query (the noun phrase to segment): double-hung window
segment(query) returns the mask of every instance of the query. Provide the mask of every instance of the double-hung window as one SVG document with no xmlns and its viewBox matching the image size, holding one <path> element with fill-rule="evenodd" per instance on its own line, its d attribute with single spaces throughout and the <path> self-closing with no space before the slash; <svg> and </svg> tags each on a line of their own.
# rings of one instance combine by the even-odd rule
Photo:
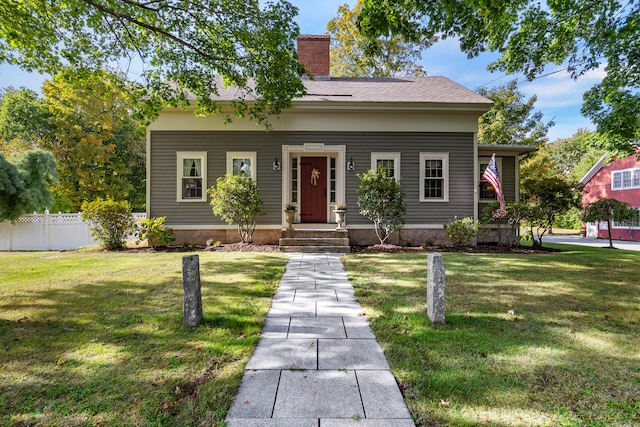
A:
<svg viewBox="0 0 640 427">
<path fill-rule="evenodd" d="M 206 190 L 207 152 L 177 152 L 177 202 L 197 202 L 206 201 Z"/>
<path fill-rule="evenodd" d="M 379 171 L 383 170 L 388 176 L 392 176 L 397 182 L 400 178 L 400 152 L 371 152 L 371 169 L 375 171 Z"/>
<path fill-rule="evenodd" d="M 427 152 L 422 152 L 420 155 L 420 202 L 449 202 L 449 153 Z"/>
<path fill-rule="evenodd" d="M 250 177 L 255 181 L 256 181 L 257 152 L 227 152 L 227 174 L 236 175 L 242 175 Z"/>
<path fill-rule="evenodd" d="M 616 171 L 612 171 L 612 190 L 622 190 L 627 189 L 640 188 L 640 167 L 635 169 L 631 169 Z"/>
</svg>

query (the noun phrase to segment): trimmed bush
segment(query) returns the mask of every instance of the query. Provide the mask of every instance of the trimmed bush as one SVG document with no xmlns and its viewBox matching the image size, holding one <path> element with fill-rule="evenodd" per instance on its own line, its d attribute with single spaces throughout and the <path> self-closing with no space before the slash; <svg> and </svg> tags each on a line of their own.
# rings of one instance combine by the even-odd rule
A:
<svg viewBox="0 0 640 427">
<path fill-rule="evenodd" d="M 139 236 L 142 240 L 146 239 L 150 247 L 165 246 L 174 241 L 175 237 L 172 229 L 164 226 L 166 216 L 163 217 L 151 218 L 140 221 Z"/>
<path fill-rule="evenodd" d="M 115 201 L 111 199 L 104 200 L 98 199 L 91 202 L 83 202 L 81 206 L 81 216 L 84 221 L 87 222 L 92 231 L 92 235 L 101 242 L 104 247 L 108 250 L 114 250 L 119 249 L 125 246 L 127 235 L 131 233 L 135 227 L 135 223 L 131 211 L 131 207 L 128 201 Z"/>
<path fill-rule="evenodd" d="M 406 207 L 404 201 L 405 196 L 399 183 L 392 177 L 388 176 L 385 170 L 375 171 L 371 169 L 361 175 L 357 175 L 360 180 L 358 190 L 358 205 L 360 209 L 360 213 L 374 222 L 375 230 L 377 236 L 381 244 L 385 244 L 391 233 L 402 229 L 405 219 Z"/>
<path fill-rule="evenodd" d="M 459 219 L 455 216 L 454 219 L 443 226 L 446 232 L 448 237 L 454 244 L 466 246 L 470 245 L 473 239 L 477 236 L 478 230 L 478 223 L 473 218 L 467 217 Z"/>
<path fill-rule="evenodd" d="M 256 216 L 263 213 L 263 203 L 260 197 L 258 189 L 253 179 L 247 176 L 233 175 L 228 174 L 223 177 L 217 178 L 216 185 L 206 190 L 212 199 L 210 203 L 214 214 L 221 217 L 224 221 L 230 224 L 234 223 L 238 225 L 238 233 L 243 243 L 252 243 L 252 237 L 256 224 L 255 220 Z"/>
</svg>

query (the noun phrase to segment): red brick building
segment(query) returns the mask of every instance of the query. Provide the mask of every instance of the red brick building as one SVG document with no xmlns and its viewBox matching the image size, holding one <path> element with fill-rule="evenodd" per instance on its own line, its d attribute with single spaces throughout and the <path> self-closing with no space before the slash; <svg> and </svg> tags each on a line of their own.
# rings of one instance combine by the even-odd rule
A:
<svg viewBox="0 0 640 427">
<path fill-rule="evenodd" d="M 623 158 L 617 159 L 606 165 L 606 156 L 602 157 L 580 181 L 584 186 L 582 197 L 583 206 L 604 198 L 612 198 L 627 203 L 640 211 L 640 167 L 640 149 L 636 154 Z M 632 223 L 618 223 L 614 218 L 611 233 L 613 239 L 618 239 L 640 241 L 640 225 L 637 220 Z M 608 238 L 607 223 L 602 221 L 598 224 L 587 224 L 587 237 Z"/>
</svg>

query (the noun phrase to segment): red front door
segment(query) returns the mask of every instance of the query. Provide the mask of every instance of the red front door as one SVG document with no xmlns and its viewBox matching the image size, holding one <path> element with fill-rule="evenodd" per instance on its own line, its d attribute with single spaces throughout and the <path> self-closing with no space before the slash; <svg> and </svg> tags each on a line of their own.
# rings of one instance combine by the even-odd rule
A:
<svg viewBox="0 0 640 427">
<path fill-rule="evenodd" d="M 302 223 L 327 223 L 327 157 L 301 157 L 300 179 L 301 199 L 300 218 Z"/>
</svg>

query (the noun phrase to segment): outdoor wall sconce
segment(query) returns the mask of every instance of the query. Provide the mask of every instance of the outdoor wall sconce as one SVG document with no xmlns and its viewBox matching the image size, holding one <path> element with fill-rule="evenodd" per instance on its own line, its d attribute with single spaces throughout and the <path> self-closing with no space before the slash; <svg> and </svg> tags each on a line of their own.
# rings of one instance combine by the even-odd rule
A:
<svg viewBox="0 0 640 427">
<path fill-rule="evenodd" d="M 272 165 L 274 171 L 280 171 L 281 169 L 281 165 L 279 161 L 277 156 L 276 155 L 275 160 Z"/>
<path fill-rule="evenodd" d="M 347 170 L 351 171 L 355 169 L 355 163 L 353 162 L 353 158 L 349 158 L 351 159 L 347 162 Z"/>
</svg>

